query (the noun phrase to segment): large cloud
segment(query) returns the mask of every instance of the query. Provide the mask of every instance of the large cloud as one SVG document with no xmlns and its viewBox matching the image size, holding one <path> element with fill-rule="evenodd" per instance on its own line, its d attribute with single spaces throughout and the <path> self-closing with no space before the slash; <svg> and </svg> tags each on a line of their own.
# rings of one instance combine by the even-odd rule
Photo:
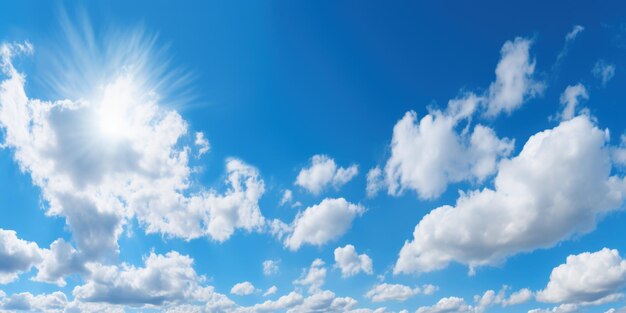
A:
<svg viewBox="0 0 626 313">
<path fill-rule="evenodd" d="M 605 248 L 601 250 L 593 253 L 586 252 L 576 255 L 571 255 L 567 257 L 566 263 L 554 268 L 550 276 L 550 280 L 546 288 L 537 293 L 537 300 L 545 302 L 560 303 L 575 303 L 599 301 L 607 297 L 610 297 L 621 291 L 626 284 L 626 260 L 621 258 L 618 251 Z"/>
<path fill-rule="evenodd" d="M 611 176 L 611 162 L 607 145 L 608 133 L 599 129 L 585 116 L 579 116 L 552 129 L 541 132 L 531 137 L 517 157 L 501 162 L 495 182 L 495 189 L 487 188 L 461 195 L 454 207 L 446 205 L 435 209 L 425 216 L 415 227 L 413 240 L 405 243 L 394 269 L 394 273 L 406 273 L 427 272 L 443 268 L 453 261 L 468 264 L 472 270 L 476 266 L 497 264 L 513 254 L 552 246 L 574 234 L 584 234 L 594 229 L 598 216 L 618 208 L 622 202 L 625 190 L 624 180 Z"/>
<path fill-rule="evenodd" d="M 47 214 L 64 217 L 83 260 L 109 260 L 118 253 L 117 240 L 130 218 L 136 217 L 148 233 L 158 232 L 166 235 L 189 239 L 206 236 L 217 241 L 227 240 L 236 229 L 261 230 L 265 222 L 257 202 L 264 192 L 264 184 L 257 169 L 237 159 L 228 159 L 226 163 L 227 190 L 223 192 L 194 185 L 195 193 L 191 193 L 189 154 L 193 148 L 181 143 L 184 138 L 193 143 L 193 136 L 188 134 L 187 124 L 178 113 L 162 103 L 167 98 L 156 93 L 165 81 L 159 77 L 175 77 L 152 69 L 150 54 L 154 42 L 132 32 L 128 38 L 122 38 L 106 50 L 115 53 L 101 60 L 108 70 L 99 85 L 93 85 L 89 97 L 74 101 L 68 100 L 49 102 L 29 98 L 25 91 L 25 75 L 17 71 L 12 62 L 15 55 L 33 52 L 31 45 L 3 44 L 0 49 L 2 72 L 7 78 L 0 83 L 0 127 L 4 134 L 3 146 L 13 149 L 15 159 L 22 170 L 30 175 L 35 185 L 39 186 L 48 205 Z M 207 152 L 202 135 L 199 153 Z M 85 61 L 92 66 L 96 59 Z M 57 92 L 69 89 L 59 87 Z"/>
<path fill-rule="evenodd" d="M 36 243 L 23 240 L 18 238 L 15 231 L 0 229 L 0 284 L 7 284 L 17 279 L 19 274 L 30 270 L 35 265 L 41 262 L 43 252 Z"/>
</svg>

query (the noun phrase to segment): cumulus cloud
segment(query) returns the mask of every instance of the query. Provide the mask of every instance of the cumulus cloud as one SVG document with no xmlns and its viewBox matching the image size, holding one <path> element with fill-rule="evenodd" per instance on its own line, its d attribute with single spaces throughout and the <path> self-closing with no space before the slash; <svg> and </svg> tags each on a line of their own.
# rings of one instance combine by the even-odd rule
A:
<svg viewBox="0 0 626 313">
<path fill-rule="evenodd" d="M 238 283 L 233 286 L 230 291 L 231 294 L 242 296 L 250 295 L 258 291 L 254 286 L 253 284 L 248 281 Z"/>
<path fill-rule="evenodd" d="M 73 246 L 62 239 L 58 239 L 51 244 L 50 249 L 42 250 L 43 261 L 36 266 L 38 270 L 37 275 L 32 279 L 36 281 L 52 283 L 62 287 L 66 285 L 65 277 L 66 275 L 75 273 L 84 274 L 88 273 L 84 258 Z"/>
<path fill-rule="evenodd" d="M 580 101 L 589 99 L 589 95 L 587 89 L 582 84 L 578 83 L 578 84 L 571 86 L 567 86 L 565 90 L 560 97 L 560 102 L 564 107 L 560 115 L 560 120 L 568 120 L 572 118 L 576 115 L 577 107 Z"/>
<path fill-rule="evenodd" d="M 373 274 L 372 265 L 372 260 L 368 255 L 364 254 L 358 255 L 353 245 L 349 244 L 343 247 L 339 247 L 334 250 L 335 266 L 340 269 L 343 277 L 348 277 L 353 276 L 359 273 L 359 272 L 363 272 L 370 275 Z"/>
<path fill-rule="evenodd" d="M 602 86 L 606 86 L 607 83 L 614 77 L 615 73 L 615 65 L 607 62 L 603 60 L 598 60 L 593 67 L 592 72 L 595 77 L 601 81 Z"/>
<path fill-rule="evenodd" d="M 412 241 L 405 242 L 394 268 L 394 273 L 407 273 L 428 272 L 444 268 L 452 261 L 468 264 L 471 272 L 477 266 L 498 264 L 515 253 L 550 247 L 574 234 L 584 234 L 593 230 L 599 216 L 620 207 L 624 197 L 625 185 L 623 179 L 611 175 L 611 162 L 607 145 L 608 132 L 600 130 L 585 116 L 579 116 L 550 129 L 537 133 L 529 139 L 518 156 L 501 162 L 494 184 L 495 188 L 462 193 L 455 206 L 444 205 L 431 211 L 416 225 Z"/>
<path fill-rule="evenodd" d="M 476 125 L 470 134 L 467 129 L 458 134 L 456 129 L 461 121 L 459 117 L 467 117 L 467 112 L 460 116 L 459 110 L 455 109 L 458 105 L 449 104 L 448 110 L 444 112 L 438 111 L 431 112 L 418 121 L 416 112 L 407 112 L 403 118 L 394 126 L 391 147 L 391 156 L 385 165 L 385 177 L 389 194 L 396 195 L 407 189 L 415 190 L 421 199 L 432 199 L 438 197 L 446 188 L 449 183 L 465 181 L 482 181 L 494 173 L 499 159 L 508 155 L 513 150 L 514 141 L 506 138 L 502 139 L 498 138 L 492 129 L 481 125 Z M 473 94 L 463 100 L 457 99 L 450 102 L 474 102 L 478 101 Z"/>
<path fill-rule="evenodd" d="M 429 306 L 424 306 L 417 309 L 415 313 L 443 313 L 447 312 L 462 313 L 468 313 L 472 312 L 471 307 L 466 303 L 464 299 L 457 297 L 448 297 L 440 299 L 435 305 Z"/>
<path fill-rule="evenodd" d="M 361 215 L 365 212 L 365 208 L 360 205 L 351 203 L 342 198 L 334 199 L 326 198 L 316 205 L 309 207 L 303 212 L 299 212 L 292 223 L 287 227 L 290 233 L 284 242 L 285 246 L 291 250 L 297 250 L 304 244 L 308 244 L 320 246 L 343 235 L 350 227 L 354 218 Z"/>
<path fill-rule="evenodd" d="M 330 185 L 337 189 L 345 184 L 358 174 L 358 165 L 352 165 L 346 168 L 342 167 L 338 167 L 334 160 L 328 156 L 324 155 L 314 155 L 311 159 L 311 165 L 307 168 L 302 168 L 296 179 L 295 184 L 302 187 L 313 194 L 320 194 L 324 189 Z"/>
<path fill-rule="evenodd" d="M 38 312 L 64 312 L 64 310 L 68 304 L 68 300 L 65 294 L 59 291 L 48 294 L 44 294 L 34 295 L 28 292 L 14 294 L 10 296 L 6 296 L 0 293 L 0 311 L 6 310 L 9 312 L 21 311 Z"/>
<path fill-rule="evenodd" d="M 503 300 L 502 305 L 505 306 L 509 306 L 521 304 L 527 302 L 531 300 L 533 296 L 533 292 L 529 289 L 528 288 L 524 288 L 512 293 L 507 299 Z"/>
<path fill-rule="evenodd" d="M 168 236 L 190 239 L 205 236 L 220 242 L 226 240 L 238 229 L 261 231 L 265 223 L 257 202 L 264 192 L 264 183 L 256 169 L 233 157 L 226 162 L 227 188 L 223 193 L 200 186 L 191 189 L 188 155 L 191 148 L 181 143 L 181 138 L 189 136 L 187 124 L 179 114 L 168 106 L 168 91 L 156 88 L 180 83 L 166 84 L 177 76 L 164 72 L 165 66 L 154 66 L 157 58 L 153 58 L 154 40 L 132 30 L 127 36 L 104 46 L 86 44 L 77 33 L 70 37 L 75 50 L 55 61 L 67 65 L 54 81 L 63 101 L 45 101 L 29 98 L 25 90 L 26 76 L 13 67 L 13 60 L 17 55 L 32 52 L 31 45 L 3 44 L 0 48 L 1 68 L 5 78 L 0 84 L 0 128 L 4 135 L 2 146 L 11 149 L 20 168 L 31 176 L 33 183 L 41 189 L 48 215 L 64 217 L 78 249 L 85 260 L 111 260 L 118 252 L 117 240 L 130 219 L 136 217 L 147 233 L 161 233 Z M 209 147 L 204 135 L 195 135 L 201 151 Z M 83 77 L 84 73 L 91 73 L 95 77 Z M 74 57 L 85 62 L 74 62 Z"/>
<path fill-rule="evenodd" d="M 15 281 L 21 273 L 29 271 L 33 266 L 41 262 L 43 252 L 36 243 L 23 240 L 18 238 L 16 232 L 11 230 L 0 229 L 0 284 L 6 284 Z"/>
<path fill-rule="evenodd" d="M 264 275 L 269 276 L 275 274 L 279 272 L 279 266 L 280 260 L 264 260 L 262 264 L 263 271 Z"/>
<path fill-rule="evenodd" d="M 405 285 L 397 284 L 382 283 L 375 286 L 364 295 L 374 302 L 399 301 L 404 301 L 416 295 L 421 293 L 421 289 L 418 287 L 410 287 Z"/>
<path fill-rule="evenodd" d="M 204 277 L 198 275 L 192 267 L 193 261 L 190 257 L 171 251 L 164 255 L 152 253 L 146 258 L 144 267 L 136 267 L 125 263 L 121 267 L 104 265 L 97 263 L 87 263 L 88 273 L 85 284 L 77 286 L 73 289 L 73 297 L 82 302 L 97 302 L 130 306 L 159 305 L 184 301 L 207 301 L 221 295 L 215 294 L 212 286 L 203 287 Z"/>
<path fill-rule="evenodd" d="M 282 296 L 278 299 L 274 301 L 268 300 L 262 303 L 256 304 L 251 307 L 246 307 L 236 310 L 239 312 L 272 312 L 283 311 L 287 309 L 292 308 L 302 303 L 304 299 L 302 295 L 296 292 L 292 292 L 287 295 Z"/>
<path fill-rule="evenodd" d="M 295 285 L 308 286 L 309 293 L 315 293 L 320 291 L 320 287 L 324 284 L 326 276 L 327 271 L 324 265 L 325 265 L 324 261 L 318 258 L 313 261 L 311 265 L 308 269 L 303 269 L 301 276 L 293 282 Z"/>
<path fill-rule="evenodd" d="M 530 52 L 531 40 L 519 37 L 512 41 L 507 41 L 503 46 L 501 50 L 501 58 L 496 68 L 496 80 L 490 85 L 485 115 L 493 117 L 502 113 L 509 114 L 520 107 L 527 100 L 541 94 L 545 87 L 543 83 L 534 79 L 533 75 L 535 71 L 535 60 L 531 59 Z"/>
<path fill-rule="evenodd" d="M 283 192 L 283 194 L 279 203 L 280 206 L 283 206 L 293 201 L 293 194 L 291 190 L 287 189 L 286 188 Z"/>
<path fill-rule="evenodd" d="M 575 303 L 600 301 L 607 297 L 613 297 L 622 290 L 626 283 L 626 260 L 621 258 L 618 251 L 605 248 L 593 253 L 587 252 L 576 255 L 571 255 L 567 257 L 566 263 L 554 268 L 550 276 L 550 280 L 545 288 L 537 293 L 537 300 L 544 302 L 559 303 Z"/>
<path fill-rule="evenodd" d="M 287 313 L 297 313 L 320 312 L 347 312 L 354 307 L 358 303 L 355 299 L 348 297 L 337 297 L 332 291 L 326 290 L 324 291 L 320 291 L 304 299 L 303 303 L 288 310 Z"/>
</svg>

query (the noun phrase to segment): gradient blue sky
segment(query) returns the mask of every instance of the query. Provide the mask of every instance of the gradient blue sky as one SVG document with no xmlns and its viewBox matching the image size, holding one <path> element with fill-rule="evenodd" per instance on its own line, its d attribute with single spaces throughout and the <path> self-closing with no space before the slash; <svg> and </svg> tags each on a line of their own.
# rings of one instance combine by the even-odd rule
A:
<svg viewBox="0 0 626 313">
<path fill-rule="evenodd" d="M 452 129 L 460 137 L 467 121 L 470 133 L 478 123 L 494 130 L 497 137 L 515 140 L 510 151 L 495 157 L 499 160 L 515 158 L 532 135 L 569 123 L 560 116 L 566 101 L 560 101 L 567 87 L 581 83 L 589 97 L 579 98 L 575 120 L 584 120 L 596 130 L 610 130 L 601 149 L 611 155 L 606 162 L 615 178 L 623 181 L 626 158 L 622 157 L 626 93 L 626 5 L 617 1 L 520 2 L 506 3 L 499 1 L 418 3 L 414 1 L 385 2 L 341 1 L 202 1 L 117 1 L 63 2 L 17 1 L 0 5 L 0 40 L 7 47 L 28 41 L 34 51 L 6 58 L 25 78 L 24 88 L 29 99 L 81 101 L 57 85 L 107 67 L 108 55 L 88 65 L 76 61 L 74 69 L 54 66 L 56 60 L 68 65 L 83 48 L 67 34 L 93 32 L 94 50 L 128 46 L 131 35 L 155 38 L 152 48 L 142 40 L 136 49 L 153 53 L 147 67 L 158 67 L 168 61 L 160 77 L 185 78 L 181 87 L 171 88 L 171 78 L 155 89 L 164 96 L 158 106 L 178 113 L 187 124 L 187 131 L 172 147 L 190 147 L 188 195 L 208 189 L 219 195 L 227 192 L 225 162 L 233 157 L 257 169 L 266 189 L 257 204 L 266 221 L 277 219 L 289 224 L 298 215 L 326 199 L 343 198 L 365 210 L 347 223 L 348 229 L 317 244 L 304 244 L 295 251 L 263 225 L 261 230 L 236 229 L 224 242 L 205 234 L 191 239 L 162 232 L 148 233 L 135 212 L 124 218 L 123 232 L 116 240 L 120 252 L 112 257 L 84 257 L 81 262 L 114 266 L 124 263 L 141 268 L 151 251 L 160 256 L 173 250 L 192 259 L 194 272 L 207 278 L 198 284 L 211 287 L 234 302 L 230 311 L 296 292 L 306 299 L 317 293 L 294 283 L 317 257 L 324 261 L 327 272 L 321 289 L 359 301 L 356 305 L 338 310 L 385 307 L 390 312 L 425 310 L 442 299 L 463 298 L 467 306 L 449 312 L 527 312 L 533 309 L 553 309 L 565 303 L 582 312 L 601 312 L 626 306 L 620 295 L 626 285 L 626 260 L 608 275 L 615 283 L 595 286 L 598 293 L 571 288 L 572 297 L 551 302 L 534 296 L 548 289 L 551 273 L 571 255 L 600 252 L 604 247 L 626 254 L 626 218 L 622 196 L 606 208 L 582 207 L 575 217 L 593 215 L 589 230 L 572 220 L 559 237 L 524 248 L 511 247 L 502 260 L 478 267 L 471 276 L 467 261 L 457 254 L 439 270 L 416 269 L 416 273 L 393 273 L 400 251 L 424 216 L 441 205 L 455 205 L 460 192 L 494 188 L 495 168 L 480 181 L 467 174 L 447 184 L 443 192 L 425 200 L 407 181 L 403 193 L 389 194 L 386 180 L 377 196 L 366 195 L 367 171 L 379 165 L 383 170 L 394 155 L 391 145 L 394 127 L 409 110 L 417 113 L 417 120 L 438 110 L 445 111 L 450 99 L 464 99 L 470 92 L 484 98 L 468 119 Z M 16 144 L 5 142 L 11 117 L 0 121 L 4 145 L 0 152 L 0 229 L 15 231 L 19 239 L 35 243 L 42 252 L 60 237 L 82 252 L 82 247 L 63 214 L 49 217 L 50 204 L 28 168 L 19 169 Z M 65 287 L 34 279 L 41 267 L 39 259 L 19 273 L 19 277 L 1 285 L 0 305 L 11 312 L 11 295 L 27 292 L 37 296 L 63 291 L 67 302 L 95 302 L 105 309 L 168 311 L 188 304 L 203 308 L 207 299 L 174 298 L 154 306 L 147 301 L 118 306 L 114 297 L 76 299 L 76 287 L 92 282 L 94 273 L 67 271 Z M 487 117 L 491 104 L 490 87 L 497 79 L 495 69 L 506 54 L 500 51 L 507 41 L 514 45 L 518 37 L 530 44 L 528 63 L 536 62 L 528 80 L 542 86 L 535 94 L 526 90 L 516 109 Z M 358 164 L 358 173 L 344 184 L 328 185 L 318 195 L 295 183 L 300 172 L 309 167 L 313 155 L 326 155 L 343 168 Z M 343 278 L 334 256 L 335 249 L 350 244 L 373 261 L 372 270 Z M 427 283 L 438 287 L 432 295 L 420 292 L 402 299 L 375 302 L 365 294 L 377 285 L 384 283 L 423 288 Z M 506 305 L 498 299 L 482 308 L 474 297 L 492 289 L 497 294 L 506 285 L 506 296 L 526 287 L 533 295 L 518 305 Z M 210 143 L 210 151 L 198 158 L 193 133 L 201 131 Z M 258 290 L 246 296 L 231 294 L 231 287 L 247 280 Z M 266 260 L 279 260 L 279 272 L 264 276 L 262 264 Z M 489 215 L 475 216 L 463 225 L 503 222 Z M 300 207 L 279 204 L 285 189 L 291 190 Z M 437 138 L 411 149 L 416 154 L 428 154 Z M 479 243 L 458 243 L 464 250 L 482 249 Z M 614 73 L 603 78 L 594 68 L 612 68 Z M 409 168 L 418 156 L 409 153 L 404 160 Z M 278 293 L 265 297 L 263 293 L 275 284 Z M 567 186 L 574 171 L 558 178 Z M 0 259 L 0 273 L 11 271 Z M 590 196 L 578 194 L 582 199 L 597 199 L 590 190 Z M 615 193 L 626 194 L 626 183 Z M 304 311 L 305 307 L 276 308 Z M 561 186 L 535 186 L 549 190 Z M 45 310 L 32 304 L 29 310 Z M 49 310 L 68 310 L 69 305 Z M 5 70 L 2 80 L 11 78 Z M 545 212 L 539 203 L 537 213 Z"/>
</svg>

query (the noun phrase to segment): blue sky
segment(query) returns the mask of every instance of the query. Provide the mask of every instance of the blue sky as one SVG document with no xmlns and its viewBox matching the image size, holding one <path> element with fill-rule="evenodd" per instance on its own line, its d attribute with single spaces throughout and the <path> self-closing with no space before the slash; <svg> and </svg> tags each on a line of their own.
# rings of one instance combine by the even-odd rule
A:
<svg viewBox="0 0 626 313">
<path fill-rule="evenodd" d="M 423 312 L 626 312 L 625 175 L 626 158 L 625 97 L 626 6 L 617 2 L 496 2 L 384 3 L 347 1 L 238 2 L 94 1 L 86 3 L 22 1 L 3 5 L 0 14 L 0 142 L 0 311 L 62 312 Z"/>
</svg>

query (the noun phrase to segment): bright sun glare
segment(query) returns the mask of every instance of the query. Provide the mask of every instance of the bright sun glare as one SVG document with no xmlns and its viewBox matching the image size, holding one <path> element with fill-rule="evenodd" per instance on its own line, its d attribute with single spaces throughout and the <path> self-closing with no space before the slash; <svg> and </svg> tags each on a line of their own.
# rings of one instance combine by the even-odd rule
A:
<svg viewBox="0 0 626 313">
<path fill-rule="evenodd" d="M 96 112 L 96 118 L 100 130 L 104 135 L 115 138 L 127 136 L 132 130 L 132 117 L 134 109 L 133 107 L 137 105 L 138 94 L 134 86 L 130 75 L 122 75 L 113 82 L 109 84 L 104 88 L 102 98 L 97 105 Z"/>
</svg>

